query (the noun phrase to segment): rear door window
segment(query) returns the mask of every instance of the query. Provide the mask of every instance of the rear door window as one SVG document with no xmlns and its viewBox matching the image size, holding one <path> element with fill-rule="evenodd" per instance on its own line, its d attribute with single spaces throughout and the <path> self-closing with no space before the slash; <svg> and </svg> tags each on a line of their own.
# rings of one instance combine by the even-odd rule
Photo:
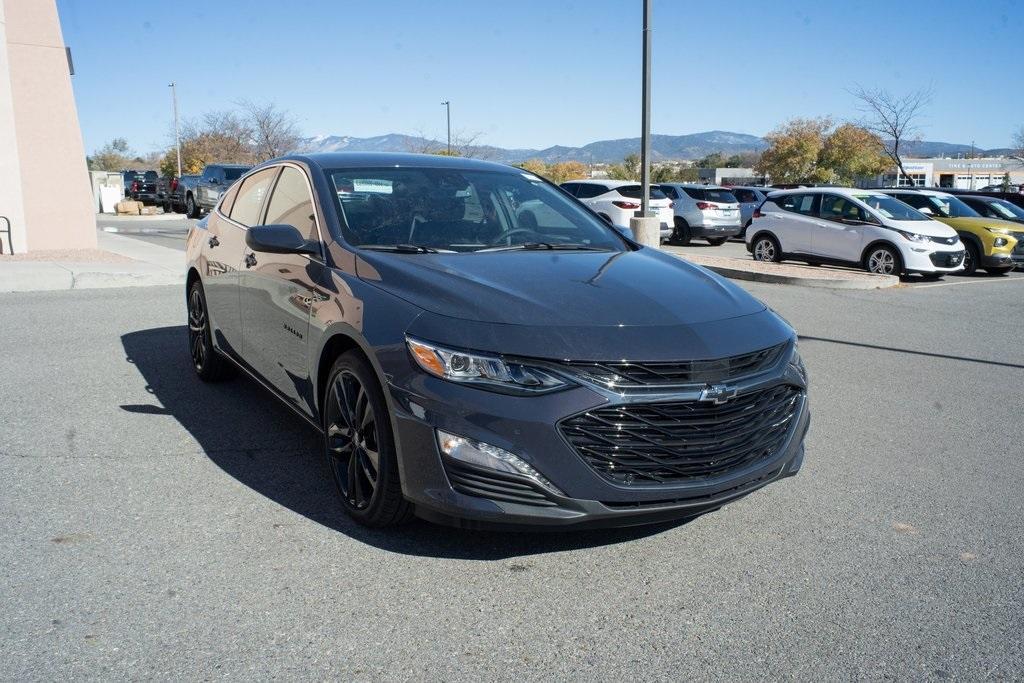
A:
<svg viewBox="0 0 1024 683">
<path fill-rule="evenodd" d="M 777 200 L 777 204 L 784 210 L 805 215 L 813 215 L 817 212 L 815 207 L 817 195 L 812 194 L 795 194 L 782 197 Z"/>
<path fill-rule="evenodd" d="M 223 195 L 220 203 L 219 212 L 225 216 L 229 216 L 236 196 L 239 188 L 237 184 L 232 186 L 230 190 Z"/>
<path fill-rule="evenodd" d="M 272 182 L 279 168 L 274 166 L 247 177 L 242 183 L 231 209 L 230 218 L 235 221 L 247 227 L 258 224 L 262 207 Z"/>
</svg>

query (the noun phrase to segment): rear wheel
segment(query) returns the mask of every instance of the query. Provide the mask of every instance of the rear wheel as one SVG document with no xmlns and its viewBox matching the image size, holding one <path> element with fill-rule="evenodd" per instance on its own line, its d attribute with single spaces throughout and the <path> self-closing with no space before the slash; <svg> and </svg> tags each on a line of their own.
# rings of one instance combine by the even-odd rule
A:
<svg viewBox="0 0 1024 683">
<path fill-rule="evenodd" d="M 681 245 L 689 245 L 691 240 L 690 232 L 690 228 L 685 219 L 679 217 L 675 217 L 674 222 L 674 229 L 671 240 L 674 242 Z"/>
<path fill-rule="evenodd" d="M 707 238 L 707 242 L 712 246 L 719 246 L 725 243 L 728 238 L 723 237 L 721 238 Z"/>
<path fill-rule="evenodd" d="M 752 248 L 752 253 L 755 260 L 766 262 L 777 262 L 781 261 L 781 249 L 776 239 L 769 235 L 762 235 L 755 238 Z"/>
<path fill-rule="evenodd" d="M 969 275 L 973 275 L 977 270 L 980 258 L 979 251 L 973 242 L 965 241 L 965 252 L 963 264 L 964 269 L 962 274 Z"/>
<path fill-rule="evenodd" d="M 186 213 L 187 217 L 194 218 L 199 218 L 199 209 L 195 202 L 194 198 L 191 194 L 186 197 Z"/>
<path fill-rule="evenodd" d="M 872 273 L 887 275 L 900 275 L 902 271 L 902 267 L 901 260 L 898 253 L 892 248 L 884 245 L 879 245 L 870 250 L 865 260 L 865 269 Z"/>
<path fill-rule="evenodd" d="M 344 509 L 357 522 L 368 527 L 385 527 L 406 521 L 412 517 L 412 505 L 403 496 L 399 479 L 397 458 L 387 405 L 375 373 L 366 359 L 356 351 L 350 351 L 340 356 L 332 367 L 324 400 L 324 448 Z"/>
<path fill-rule="evenodd" d="M 213 346 L 207 306 L 202 284 L 197 280 L 190 288 L 188 298 L 188 329 L 190 354 L 195 372 L 203 382 L 216 382 L 231 376 L 232 370 L 227 360 L 220 355 Z"/>
</svg>

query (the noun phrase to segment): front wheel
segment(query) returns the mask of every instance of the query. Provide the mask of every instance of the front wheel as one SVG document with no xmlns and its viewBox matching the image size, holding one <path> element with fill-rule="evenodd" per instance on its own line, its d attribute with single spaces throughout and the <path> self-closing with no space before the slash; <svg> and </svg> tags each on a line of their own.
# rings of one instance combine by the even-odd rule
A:
<svg viewBox="0 0 1024 683">
<path fill-rule="evenodd" d="M 190 218 L 199 218 L 199 209 L 192 195 L 189 195 L 186 199 L 186 216 Z"/>
<path fill-rule="evenodd" d="M 689 226 L 685 219 L 678 217 L 674 217 L 674 229 L 671 240 L 677 244 L 685 246 L 690 244 L 691 239 Z"/>
<path fill-rule="evenodd" d="M 369 527 L 386 527 L 406 521 L 412 517 L 412 505 L 403 496 L 399 479 L 397 457 L 386 401 L 375 373 L 366 359 L 357 352 L 351 351 L 340 356 L 332 367 L 323 403 L 324 437 L 324 450 L 345 510 L 356 522 Z"/>
<path fill-rule="evenodd" d="M 902 270 L 902 264 L 898 253 L 891 247 L 881 245 L 871 249 L 865 260 L 865 269 L 872 273 L 887 275 L 900 275 Z"/>
<path fill-rule="evenodd" d="M 766 262 L 781 262 L 781 250 L 777 241 L 772 237 L 768 235 L 761 235 L 755 239 L 752 248 L 752 254 L 755 260 Z"/>
<path fill-rule="evenodd" d="M 972 275 L 976 273 L 980 259 L 980 255 L 976 246 L 971 242 L 966 242 L 965 247 L 965 251 L 963 265 L 964 269 L 962 274 L 967 275 Z"/>
<path fill-rule="evenodd" d="M 230 377 L 232 368 L 212 345 L 212 336 L 205 295 L 200 281 L 195 281 L 189 290 L 188 299 L 188 333 L 190 354 L 195 372 L 203 382 L 214 382 Z"/>
</svg>

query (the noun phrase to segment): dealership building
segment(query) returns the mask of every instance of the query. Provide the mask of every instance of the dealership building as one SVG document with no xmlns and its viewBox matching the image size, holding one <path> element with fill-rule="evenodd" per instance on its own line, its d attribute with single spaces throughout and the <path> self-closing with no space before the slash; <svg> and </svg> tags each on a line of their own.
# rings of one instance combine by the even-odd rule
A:
<svg viewBox="0 0 1024 683">
<path fill-rule="evenodd" d="M 905 176 L 894 168 L 866 182 L 865 185 L 890 187 L 911 185 L 931 187 L 941 187 L 961 189 L 979 189 L 986 186 L 1002 184 L 1008 175 L 1010 184 L 1024 184 L 1024 162 L 1015 159 L 1003 157 L 985 158 L 933 158 L 911 159 L 904 161 Z"/>
</svg>

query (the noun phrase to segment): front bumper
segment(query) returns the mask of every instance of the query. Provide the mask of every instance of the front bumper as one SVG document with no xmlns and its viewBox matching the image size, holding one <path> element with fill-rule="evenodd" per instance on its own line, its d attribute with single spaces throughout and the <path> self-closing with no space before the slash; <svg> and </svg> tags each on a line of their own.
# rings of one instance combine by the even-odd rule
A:
<svg viewBox="0 0 1024 683">
<path fill-rule="evenodd" d="M 781 384 L 797 384 L 803 391 L 782 445 L 768 456 L 715 478 L 681 483 L 631 486 L 613 484 L 593 470 L 564 438 L 556 425 L 565 417 L 618 402 L 588 385 L 526 398 L 497 394 L 433 378 L 422 373 L 393 375 L 389 387 L 404 495 L 415 504 L 417 516 L 436 522 L 465 527 L 528 527 L 573 528 L 629 526 L 695 517 L 714 510 L 775 481 L 795 475 L 801 467 L 810 414 L 803 382 L 784 357 L 777 367 L 745 383 L 741 393 Z M 528 480 L 452 462 L 438 451 L 436 428 L 494 445 L 518 455 L 548 478 L 564 495 L 541 490 Z"/>
<path fill-rule="evenodd" d="M 909 247 L 904 245 L 900 248 L 905 270 L 912 272 L 931 273 L 953 273 L 963 270 L 963 263 L 965 251 L 962 246 L 942 248 L 913 246 Z"/>
</svg>

